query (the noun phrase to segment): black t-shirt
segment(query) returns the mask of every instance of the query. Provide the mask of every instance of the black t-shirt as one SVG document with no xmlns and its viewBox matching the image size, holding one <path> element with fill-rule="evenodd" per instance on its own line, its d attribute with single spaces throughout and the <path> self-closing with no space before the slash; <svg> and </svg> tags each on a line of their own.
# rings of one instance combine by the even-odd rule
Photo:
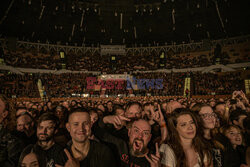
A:
<svg viewBox="0 0 250 167">
<path fill-rule="evenodd" d="M 109 148 L 105 145 L 92 140 L 90 140 L 90 148 L 87 156 L 84 160 L 80 161 L 80 166 L 83 167 L 115 167 L 117 166 L 115 161 L 114 156 Z M 71 145 L 67 147 L 72 156 Z M 66 164 L 66 161 L 65 162 Z"/>
<path fill-rule="evenodd" d="M 126 127 L 122 127 L 120 130 L 116 130 L 113 125 L 112 128 L 113 129 L 107 129 L 109 133 L 115 136 L 116 137 L 118 137 L 124 139 L 126 141 L 128 141 L 129 140 L 128 135 L 128 129 Z"/>
<path fill-rule="evenodd" d="M 21 132 L 19 131 L 15 130 L 11 132 L 11 134 L 18 138 L 20 140 L 24 143 L 25 147 L 31 144 L 34 145 L 36 143 L 37 139 L 36 133 L 35 133 L 29 137 L 23 132 Z"/>
<path fill-rule="evenodd" d="M 249 148 L 250 144 L 250 133 L 245 132 L 244 134 L 243 132 L 243 137 L 245 140 L 246 147 L 247 145 Z"/>
<path fill-rule="evenodd" d="M 118 154 L 120 158 L 118 161 L 119 165 L 119 167 L 150 167 L 150 163 L 148 161 L 145 157 L 135 157 L 129 154 L 129 147 L 127 141 L 126 141 L 107 132 L 105 129 L 106 128 L 100 128 L 105 126 L 105 125 L 102 120 L 99 120 L 98 123 L 97 123 L 93 125 L 93 129 L 95 134 L 102 142 L 106 142 L 114 145 L 117 149 L 116 154 Z M 149 154 L 148 156 L 150 157 Z M 99 125 L 101 126 L 98 126 Z"/>
<path fill-rule="evenodd" d="M 145 157 L 138 157 L 130 156 L 130 167 L 132 166 L 133 167 L 150 167 L 150 164 Z"/>
<path fill-rule="evenodd" d="M 63 146 L 62 148 L 59 144 L 55 143 L 52 147 L 47 150 L 43 150 L 37 143 L 35 146 L 35 152 L 37 152 L 43 161 L 46 162 L 46 167 L 55 167 L 55 164 L 61 165 L 63 166 L 67 159 L 67 157 L 65 153 L 64 154 Z"/>
<path fill-rule="evenodd" d="M 24 143 L 15 136 L 13 135 L 6 129 L 0 123 L 0 167 L 10 167 L 17 166 L 20 155 L 22 151 L 25 147 Z"/>
<path fill-rule="evenodd" d="M 57 143 L 61 146 L 65 148 L 67 145 L 67 144 L 71 139 L 71 137 L 68 132 L 66 128 L 59 128 L 57 132 L 54 137 L 54 139 L 56 142 Z"/>
<path fill-rule="evenodd" d="M 123 154 L 121 157 L 121 165 L 119 166 L 124 167 L 150 167 L 150 164 L 145 157 L 135 157 L 130 155 L 129 157 L 127 154 Z"/>
<path fill-rule="evenodd" d="M 161 140 L 161 130 L 159 124 L 155 123 L 152 125 L 151 126 L 152 131 L 151 129 L 152 136 L 150 142 L 148 143 L 148 147 L 150 150 L 154 150 L 155 148 L 155 141 L 160 138 Z"/>
<path fill-rule="evenodd" d="M 224 152 L 224 166 L 227 167 L 238 167 L 242 164 L 246 164 L 245 156 L 246 154 L 246 147 L 245 147 L 241 145 L 239 146 L 237 146 L 236 149 L 232 149 L 234 148 L 230 146 L 226 147 L 225 151 Z"/>
</svg>

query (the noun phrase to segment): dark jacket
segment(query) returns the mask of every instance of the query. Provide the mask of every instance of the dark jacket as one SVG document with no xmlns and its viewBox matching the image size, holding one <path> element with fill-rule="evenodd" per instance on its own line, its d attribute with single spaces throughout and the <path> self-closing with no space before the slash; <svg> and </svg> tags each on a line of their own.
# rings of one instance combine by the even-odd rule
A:
<svg viewBox="0 0 250 167">
<path fill-rule="evenodd" d="M 224 166 L 227 167 L 238 167 L 242 164 L 246 164 L 245 158 L 246 152 L 246 147 L 245 147 L 241 145 L 242 146 L 237 146 L 236 149 L 233 149 L 233 147 L 228 147 L 224 152 Z"/>
<path fill-rule="evenodd" d="M 116 160 L 118 164 L 119 167 L 150 167 L 150 164 L 145 157 L 135 157 L 131 155 L 130 154 L 129 146 L 126 140 L 122 139 L 111 134 L 106 131 L 105 125 L 102 120 L 101 118 L 97 123 L 93 125 L 93 132 L 97 138 L 98 138 L 103 142 L 114 145 L 113 146 L 113 151 L 117 156 L 116 155 Z"/>
<path fill-rule="evenodd" d="M 16 167 L 18 163 L 19 157 L 24 147 L 24 144 L 14 136 L 6 129 L 0 123 L 0 166 L 3 167 Z"/>
<path fill-rule="evenodd" d="M 236 147 L 236 149 L 234 149 L 231 143 L 228 138 L 224 137 L 224 140 L 219 141 L 223 144 L 224 148 L 222 153 L 223 157 L 223 166 L 226 167 L 239 167 L 241 164 L 245 164 L 246 162 L 245 156 L 246 154 L 246 149 L 248 148 L 242 145 Z"/>
<path fill-rule="evenodd" d="M 80 161 L 80 166 L 83 167 L 115 167 L 117 166 L 115 162 L 115 160 L 113 154 L 109 148 L 103 144 L 97 142 L 93 140 L 90 140 L 90 148 L 88 154 L 85 158 L 84 160 Z M 72 145 L 72 141 L 66 148 L 71 154 L 72 155 L 71 147 Z M 66 163 L 66 162 L 67 161 L 63 162 Z"/>
<path fill-rule="evenodd" d="M 65 161 L 67 160 L 67 157 L 65 153 L 64 152 L 63 147 L 56 143 L 52 146 L 52 147 L 47 150 L 43 150 L 42 147 L 37 144 L 34 145 L 34 152 L 38 154 L 39 155 L 41 160 L 46 164 L 46 167 L 55 167 L 55 163 L 56 164 L 63 166 Z"/>
</svg>

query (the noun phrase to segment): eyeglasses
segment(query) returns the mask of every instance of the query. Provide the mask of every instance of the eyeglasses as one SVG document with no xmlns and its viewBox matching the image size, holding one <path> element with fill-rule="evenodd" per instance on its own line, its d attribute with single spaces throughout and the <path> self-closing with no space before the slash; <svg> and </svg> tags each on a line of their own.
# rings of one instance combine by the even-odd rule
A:
<svg viewBox="0 0 250 167">
<path fill-rule="evenodd" d="M 207 113 L 203 114 L 200 114 L 201 118 L 206 119 L 213 118 L 217 118 L 217 115 L 214 113 Z"/>
<path fill-rule="evenodd" d="M 149 137 L 151 133 L 149 132 L 151 131 L 141 131 L 137 128 L 133 127 L 133 131 L 136 136 L 139 136 L 140 135 L 144 137 Z"/>
</svg>

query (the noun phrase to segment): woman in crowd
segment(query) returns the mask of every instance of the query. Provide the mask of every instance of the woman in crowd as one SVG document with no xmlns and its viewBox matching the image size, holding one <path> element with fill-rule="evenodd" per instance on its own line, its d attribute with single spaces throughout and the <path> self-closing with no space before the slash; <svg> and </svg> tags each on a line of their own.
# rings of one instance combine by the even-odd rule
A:
<svg viewBox="0 0 250 167">
<path fill-rule="evenodd" d="M 203 136 L 208 143 L 209 143 L 211 148 L 212 148 L 213 158 L 213 166 L 216 167 L 221 167 L 222 165 L 222 160 L 221 149 L 223 146 L 216 140 L 214 138 L 215 135 L 212 133 L 216 131 L 215 128 L 215 127 L 217 116 L 214 112 L 210 105 L 199 103 L 198 103 L 194 105 L 191 110 L 197 114 L 198 118 L 201 122 L 201 124 L 200 122 L 203 132 Z"/>
<path fill-rule="evenodd" d="M 169 137 L 167 144 L 162 144 L 160 150 L 162 154 L 162 158 L 161 162 L 163 167 L 208 167 L 213 166 L 212 161 L 212 155 L 206 143 L 199 132 L 200 130 L 197 119 L 194 114 L 187 109 L 181 108 L 175 110 L 168 119 Z"/>
<path fill-rule="evenodd" d="M 44 167 L 47 165 L 43 164 L 43 162 L 39 158 L 38 154 L 34 152 L 34 150 L 33 145 L 30 145 L 26 147 L 21 154 L 20 158 L 19 159 L 18 167 Z"/>
<path fill-rule="evenodd" d="M 238 167 L 242 165 L 242 164 L 246 164 L 246 158 L 245 160 L 246 150 L 247 149 L 243 144 L 243 139 L 240 128 L 238 126 L 234 125 L 228 125 L 222 128 L 224 129 L 222 131 L 224 136 L 225 135 L 228 140 L 224 140 L 224 144 L 223 142 L 224 148 L 224 166 L 227 167 Z"/>
</svg>

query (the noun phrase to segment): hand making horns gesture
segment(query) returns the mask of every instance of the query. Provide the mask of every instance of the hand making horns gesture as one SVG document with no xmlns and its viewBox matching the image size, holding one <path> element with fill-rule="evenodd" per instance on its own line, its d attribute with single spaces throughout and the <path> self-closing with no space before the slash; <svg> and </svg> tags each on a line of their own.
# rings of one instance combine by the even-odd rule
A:
<svg viewBox="0 0 250 167">
<path fill-rule="evenodd" d="M 145 157 L 148 161 L 149 162 L 151 167 L 160 167 L 161 163 L 160 162 L 160 155 L 159 150 L 158 143 L 155 144 L 156 150 L 155 156 L 154 154 L 150 154 L 150 156 L 149 158 L 147 154 L 146 153 Z"/>
<path fill-rule="evenodd" d="M 64 151 L 68 159 L 64 166 L 63 166 L 56 164 L 55 167 L 80 167 L 80 164 L 78 160 L 71 156 L 71 155 L 67 149 L 64 149 Z"/>
</svg>

